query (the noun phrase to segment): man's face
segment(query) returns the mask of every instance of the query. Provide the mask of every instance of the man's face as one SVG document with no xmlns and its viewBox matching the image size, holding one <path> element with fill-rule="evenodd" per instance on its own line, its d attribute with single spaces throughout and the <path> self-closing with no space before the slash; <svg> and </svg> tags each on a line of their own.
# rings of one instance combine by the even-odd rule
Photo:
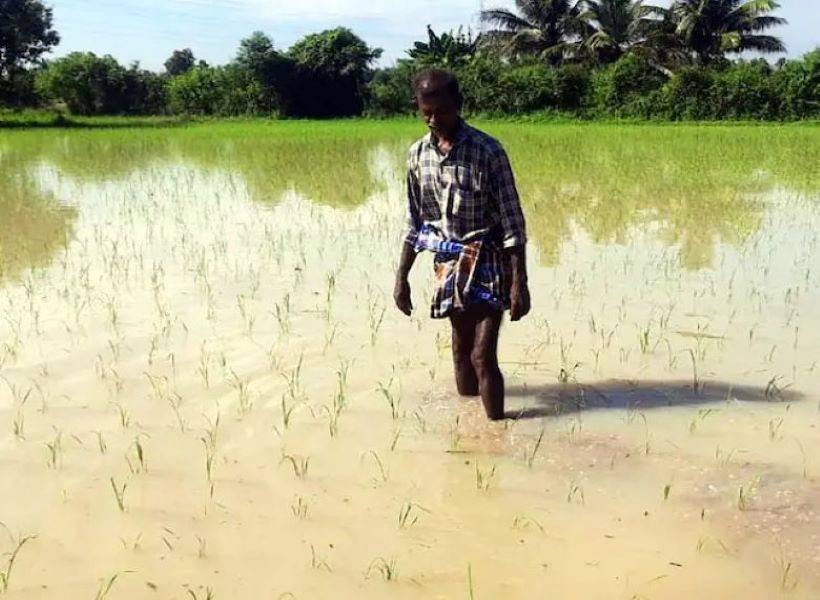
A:
<svg viewBox="0 0 820 600">
<path fill-rule="evenodd" d="M 428 127 L 435 137 L 446 136 L 454 133 L 458 125 L 459 111 L 458 101 L 454 98 L 447 94 L 439 94 L 439 95 L 424 97 L 420 95 L 417 99 L 420 115 Z"/>
</svg>

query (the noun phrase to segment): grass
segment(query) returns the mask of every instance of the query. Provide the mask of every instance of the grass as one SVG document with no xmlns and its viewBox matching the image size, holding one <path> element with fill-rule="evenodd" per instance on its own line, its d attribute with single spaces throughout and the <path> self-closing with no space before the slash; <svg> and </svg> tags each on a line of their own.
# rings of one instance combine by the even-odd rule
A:
<svg viewBox="0 0 820 600">
<path fill-rule="evenodd" d="M 125 495 L 127 488 L 127 482 L 124 482 L 119 486 L 113 476 L 110 479 L 110 484 L 118 507 L 121 513 L 126 511 L 125 499 Z"/>
<path fill-rule="evenodd" d="M 28 536 L 20 536 L 18 539 L 14 540 L 14 547 L 9 555 L 4 568 L 0 572 L 0 589 L 3 593 L 7 592 L 11 581 L 11 578 L 14 565 L 19 553 L 25 544 L 37 537 L 36 535 L 32 535 Z"/>
</svg>

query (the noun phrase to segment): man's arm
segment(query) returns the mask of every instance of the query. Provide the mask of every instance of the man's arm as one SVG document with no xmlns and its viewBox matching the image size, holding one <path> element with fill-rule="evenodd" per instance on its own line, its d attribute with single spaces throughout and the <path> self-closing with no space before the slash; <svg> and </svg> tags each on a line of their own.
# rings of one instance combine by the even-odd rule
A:
<svg viewBox="0 0 820 600">
<path fill-rule="evenodd" d="M 493 160 L 493 192 L 498 203 L 503 235 L 502 245 L 505 253 L 510 261 L 512 276 L 510 291 L 511 301 L 510 315 L 511 321 L 517 321 L 528 313 L 531 307 L 526 270 L 526 224 L 510 163 L 505 151 L 500 146 Z"/>
<path fill-rule="evenodd" d="M 407 221 L 396 276 L 394 292 L 394 300 L 398 308 L 405 314 L 409 316 L 413 308 L 408 277 L 417 255 L 415 244 L 420 226 L 420 192 L 419 183 L 414 170 L 408 160 L 408 166 L 406 182 L 407 188 Z"/>
</svg>

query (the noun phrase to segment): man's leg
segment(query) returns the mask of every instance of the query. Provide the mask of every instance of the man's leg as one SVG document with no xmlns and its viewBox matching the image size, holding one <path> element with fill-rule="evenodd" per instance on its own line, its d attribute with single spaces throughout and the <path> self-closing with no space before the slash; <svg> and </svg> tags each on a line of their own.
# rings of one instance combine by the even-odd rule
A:
<svg viewBox="0 0 820 600">
<path fill-rule="evenodd" d="M 475 330 L 475 337 L 470 358 L 478 380 L 479 390 L 487 416 L 493 420 L 502 419 L 504 415 L 504 380 L 498 364 L 497 353 L 497 344 L 503 312 L 494 310 L 485 304 L 480 304 L 475 306 L 477 310 Z"/>
<path fill-rule="evenodd" d="M 451 313 L 450 318 L 452 329 L 452 348 L 456 385 L 459 394 L 465 396 L 475 396 L 479 394 L 479 384 L 477 375 L 471 360 L 471 354 L 473 349 L 476 333 L 476 318 L 471 311 Z"/>
</svg>

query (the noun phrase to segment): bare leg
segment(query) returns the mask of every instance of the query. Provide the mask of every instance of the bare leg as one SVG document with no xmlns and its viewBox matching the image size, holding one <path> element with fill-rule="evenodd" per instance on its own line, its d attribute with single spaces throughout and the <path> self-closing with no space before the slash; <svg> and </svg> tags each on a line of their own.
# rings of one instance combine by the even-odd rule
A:
<svg viewBox="0 0 820 600">
<path fill-rule="evenodd" d="M 503 313 L 489 308 L 485 305 L 477 305 L 478 313 L 476 317 L 475 338 L 470 357 L 479 382 L 479 390 L 486 413 L 489 419 L 496 420 L 504 418 L 504 380 L 498 364 L 497 353 L 497 344 Z"/>
<path fill-rule="evenodd" d="M 471 354 L 474 344 L 476 329 L 476 318 L 471 312 L 451 314 L 450 319 L 452 327 L 452 348 L 455 376 L 458 393 L 463 396 L 477 396 L 479 392 L 479 384 L 476 372 L 471 361 Z"/>
</svg>

